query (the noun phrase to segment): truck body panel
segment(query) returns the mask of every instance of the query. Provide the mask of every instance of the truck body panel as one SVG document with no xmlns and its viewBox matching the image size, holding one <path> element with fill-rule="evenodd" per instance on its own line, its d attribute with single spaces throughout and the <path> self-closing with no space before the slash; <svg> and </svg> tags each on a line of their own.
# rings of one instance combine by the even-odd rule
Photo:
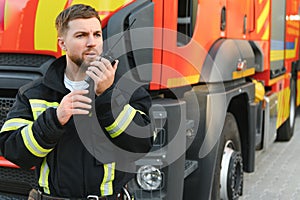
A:
<svg viewBox="0 0 300 200">
<path fill-rule="evenodd" d="M 23 85 L 44 75 L 52 61 L 63 54 L 58 45 L 54 21 L 60 11 L 74 4 L 83 3 L 91 5 L 98 11 L 102 24 L 105 51 L 110 49 L 125 67 L 118 69 L 121 74 L 129 73 L 131 78 L 147 88 L 153 99 L 152 120 L 156 137 L 153 148 L 149 154 L 136 162 L 136 168 L 142 171 L 145 166 L 159 174 L 162 181 L 157 188 L 148 190 L 142 187 L 137 180 L 139 175 L 128 184 L 129 189 L 136 199 L 229 199 L 242 194 L 243 183 L 232 186 L 231 182 L 242 182 L 243 175 L 236 172 L 240 170 L 250 173 L 255 171 L 255 151 L 266 150 L 276 140 L 287 140 L 292 139 L 296 107 L 300 105 L 300 0 L 243 0 L 239 1 L 225 0 L 121 0 L 114 1 L 100 0 L 69 0 L 49 1 L 27 0 L 0 0 L 0 102 L 1 108 L 0 128 L 4 122 L 18 89 Z M 26 172 L 0 155 L 0 192 L 26 195 L 30 188 L 34 187 L 34 169 Z M 238 128 L 233 135 L 239 138 L 237 143 L 230 141 L 231 133 L 226 132 L 228 124 Z M 228 168 L 228 173 L 224 174 L 221 168 Z M 233 116 L 234 120 L 228 121 L 228 116 Z M 18 178 L 13 180 L 14 174 L 18 174 Z M 225 187 L 223 179 L 228 180 Z M 237 173 L 235 177 L 229 174 Z"/>
</svg>

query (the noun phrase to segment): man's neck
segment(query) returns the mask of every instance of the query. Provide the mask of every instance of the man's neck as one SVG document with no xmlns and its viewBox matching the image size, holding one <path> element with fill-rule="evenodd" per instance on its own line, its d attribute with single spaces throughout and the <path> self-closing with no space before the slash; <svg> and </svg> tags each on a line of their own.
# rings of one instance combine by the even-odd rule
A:
<svg viewBox="0 0 300 200">
<path fill-rule="evenodd" d="M 72 62 L 67 62 L 67 64 L 65 72 L 67 77 L 72 81 L 81 81 L 85 79 L 86 73 L 79 67 L 74 63 Z"/>
</svg>

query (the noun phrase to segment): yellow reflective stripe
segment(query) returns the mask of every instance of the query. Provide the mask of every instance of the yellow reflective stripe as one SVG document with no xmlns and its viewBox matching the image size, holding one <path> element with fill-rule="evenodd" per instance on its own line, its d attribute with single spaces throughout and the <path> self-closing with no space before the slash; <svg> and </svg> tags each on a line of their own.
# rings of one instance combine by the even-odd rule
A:
<svg viewBox="0 0 300 200">
<path fill-rule="evenodd" d="M 134 117 L 137 111 L 132 107 L 128 104 L 124 106 L 124 108 L 119 115 L 113 124 L 105 128 L 108 132 L 112 138 L 114 138 L 118 136 L 127 128 Z"/>
<path fill-rule="evenodd" d="M 104 171 L 103 180 L 100 187 L 101 195 L 104 196 L 112 195 L 113 193 L 113 183 L 112 183 L 115 177 L 115 163 L 113 162 L 114 163 L 105 164 L 103 165 Z"/>
<path fill-rule="evenodd" d="M 235 79 L 236 79 L 249 76 L 254 74 L 255 72 L 255 68 L 252 68 L 248 69 L 240 71 L 236 71 L 232 72 L 232 78 Z"/>
<path fill-rule="evenodd" d="M 7 120 L 2 127 L 0 132 L 16 130 L 23 126 L 24 126 L 28 125 L 32 123 L 32 121 L 27 120 L 20 118 L 14 118 Z"/>
<path fill-rule="evenodd" d="M 290 88 L 285 88 L 285 89 L 278 92 L 278 98 L 277 111 L 278 109 L 277 119 L 276 128 L 278 128 L 288 119 L 289 115 L 289 111 L 290 92 Z"/>
<path fill-rule="evenodd" d="M 257 32 L 255 33 L 260 33 L 260 32 L 262 29 L 265 23 L 266 22 L 270 12 L 270 0 L 268 0 L 262 12 L 258 18 L 257 21 Z"/>
<path fill-rule="evenodd" d="M 40 169 L 39 182 L 38 180 L 39 186 L 43 188 L 44 193 L 49 194 L 50 194 L 50 192 L 48 180 L 49 175 L 50 171 L 49 167 L 46 161 L 46 158 L 44 158 L 43 162 Z"/>
<path fill-rule="evenodd" d="M 285 51 L 286 59 L 288 59 L 295 58 L 297 54 L 296 55 L 298 43 L 298 38 L 295 38 L 295 44 L 294 49 L 286 49 Z"/>
<path fill-rule="evenodd" d="M 185 85 L 198 83 L 200 78 L 200 75 L 197 74 L 197 75 L 184 76 L 184 77 L 169 78 L 167 81 L 167 86 L 171 88 L 172 87 L 177 87 Z"/>
<path fill-rule="evenodd" d="M 43 1 L 38 1 L 38 5 L 37 7 L 35 20 L 34 39 L 34 46 L 35 50 L 44 50 L 57 52 L 57 35 L 54 22 L 56 17 L 64 8 L 67 2 L 66 0 L 59 1 L 47 0 L 41 0 Z M 47 39 L 45 39 L 46 34 L 47 35 Z"/>
<path fill-rule="evenodd" d="M 57 108 L 59 104 L 58 102 L 49 102 L 44 100 L 38 99 L 31 99 L 29 100 L 33 114 L 34 120 L 36 120 L 38 116 L 48 108 L 51 107 Z"/>
<path fill-rule="evenodd" d="M 269 38 L 270 33 L 269 35 L 270 29 L 270 25 L 269 22 L 262 37 L 262 40 L 268 40 Z"/>
<path fill-rule="evenodd" d="M 270 60 L 271 62 L 276 61 L 283 60 L 284 58 L 284 50 L 271 50 L 270 55 Z"/>
<path fill-rule="evenodd" d="M 136 111 L 138 112 L 142 115 L 146 115 L 143 111 L 137 110 Z"/>
<path fill-rule="evenodd" d="M 38 157 L 44 157 L 53 149 L 46 149 L 40 146 L 36 140 L 35 139 L 32 130 L 32 122 L 31 124 L 27 126 L 22 129 L 21 134 L 23 141 L 27 149 L 34 155 Z"/>
<path fill-rule="evenodd" d="M 37 99 L 30 99 L 29 101 L 32 107 L 40 108 L 38 107 L 45 108 L 52 107 L 56 107 L 60 104 L 57 102 L 49 102 L 45 100 Z"/>
</svg>

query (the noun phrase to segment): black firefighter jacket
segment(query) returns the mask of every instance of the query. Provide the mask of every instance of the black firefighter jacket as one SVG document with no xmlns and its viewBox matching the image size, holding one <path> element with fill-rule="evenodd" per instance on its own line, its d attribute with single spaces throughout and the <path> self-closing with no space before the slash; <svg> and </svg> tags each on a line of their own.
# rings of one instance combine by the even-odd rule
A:
<svg viewBox="0 0 300 200">
<path fill-rule="evenodd" d="M 83 122 L 89 116 L 79 116 L 79 121 L 84 123 L 85 131 L 78 131 L 74 122 L 74 115 L 66 125 L 61 126 L 57 119 L 56 108 L 64 96 L 71 91 L 66 89 L 63 82 L 64 72 L 66 65 L 66 58 L 63 56 L 52 63 L 47 72 L 45 77 L 32 82 L 22 87 L 17 94 L 15 103 L 8 115 L 7 120 L 2 127 L 0 135 L 0 140 L 1 150 L 5 158 L 24 168 L 30 168 L 35 166 L 38 180 L 38 185 L 43 192 L 54 196 L 69 197 L 85 197 L 89 195 L 107 196 L 120 191 L 122 186 L 132 177 L 132 174 L 118 170 L 118 162 L 114 162 L 114 148 L 110 149 L 109 144 L 105 150 L 101 149 L 101 142 L 98 138 L 85 141 L 85 138 L 95 138 L 88 135 L 92 126 L 89 121 Z M 151 105 L 150 97 L 144 89 L 140 88 L 132 95 L 125 91 L 112 86 L 106 91 L 95 99 L 95 109 L 97 113 L 97 117 L 103 131 L 99 131 L 99 135 L 103 135 L 119 148 L 129 152 L 147 152 L 151 147 L 151 137 L 136 137 L 127 132 L 131 125 L 149 127 L 148 111 Z M 96 159 L 93 153 L 93 149 L 100 155 L 111 154 L 104 159 Z M 118 156 L 123 158 L 126 162 L 126 154 Z M 94 144 L 96 148 L 88 148 Z M 147 128 L 142 131 L 148 130 Z"/>
</svg>

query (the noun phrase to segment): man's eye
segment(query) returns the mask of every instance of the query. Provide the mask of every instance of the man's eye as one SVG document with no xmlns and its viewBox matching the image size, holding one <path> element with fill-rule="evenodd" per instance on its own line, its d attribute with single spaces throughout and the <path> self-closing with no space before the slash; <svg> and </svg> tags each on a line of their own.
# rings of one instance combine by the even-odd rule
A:
<svg viewBox="0 0 300 200">
<path fill-rule="evenodd" d="M 102 36 L 100 33 L 95 35 L 97 38 L 101 38 Z"/>
<path fill-rule="evenodd" d="M 76 35 L 76 38 L 80 39 L 81 38 L 84 36 L 81 34 L 80 35 Z"/>
</svg>

